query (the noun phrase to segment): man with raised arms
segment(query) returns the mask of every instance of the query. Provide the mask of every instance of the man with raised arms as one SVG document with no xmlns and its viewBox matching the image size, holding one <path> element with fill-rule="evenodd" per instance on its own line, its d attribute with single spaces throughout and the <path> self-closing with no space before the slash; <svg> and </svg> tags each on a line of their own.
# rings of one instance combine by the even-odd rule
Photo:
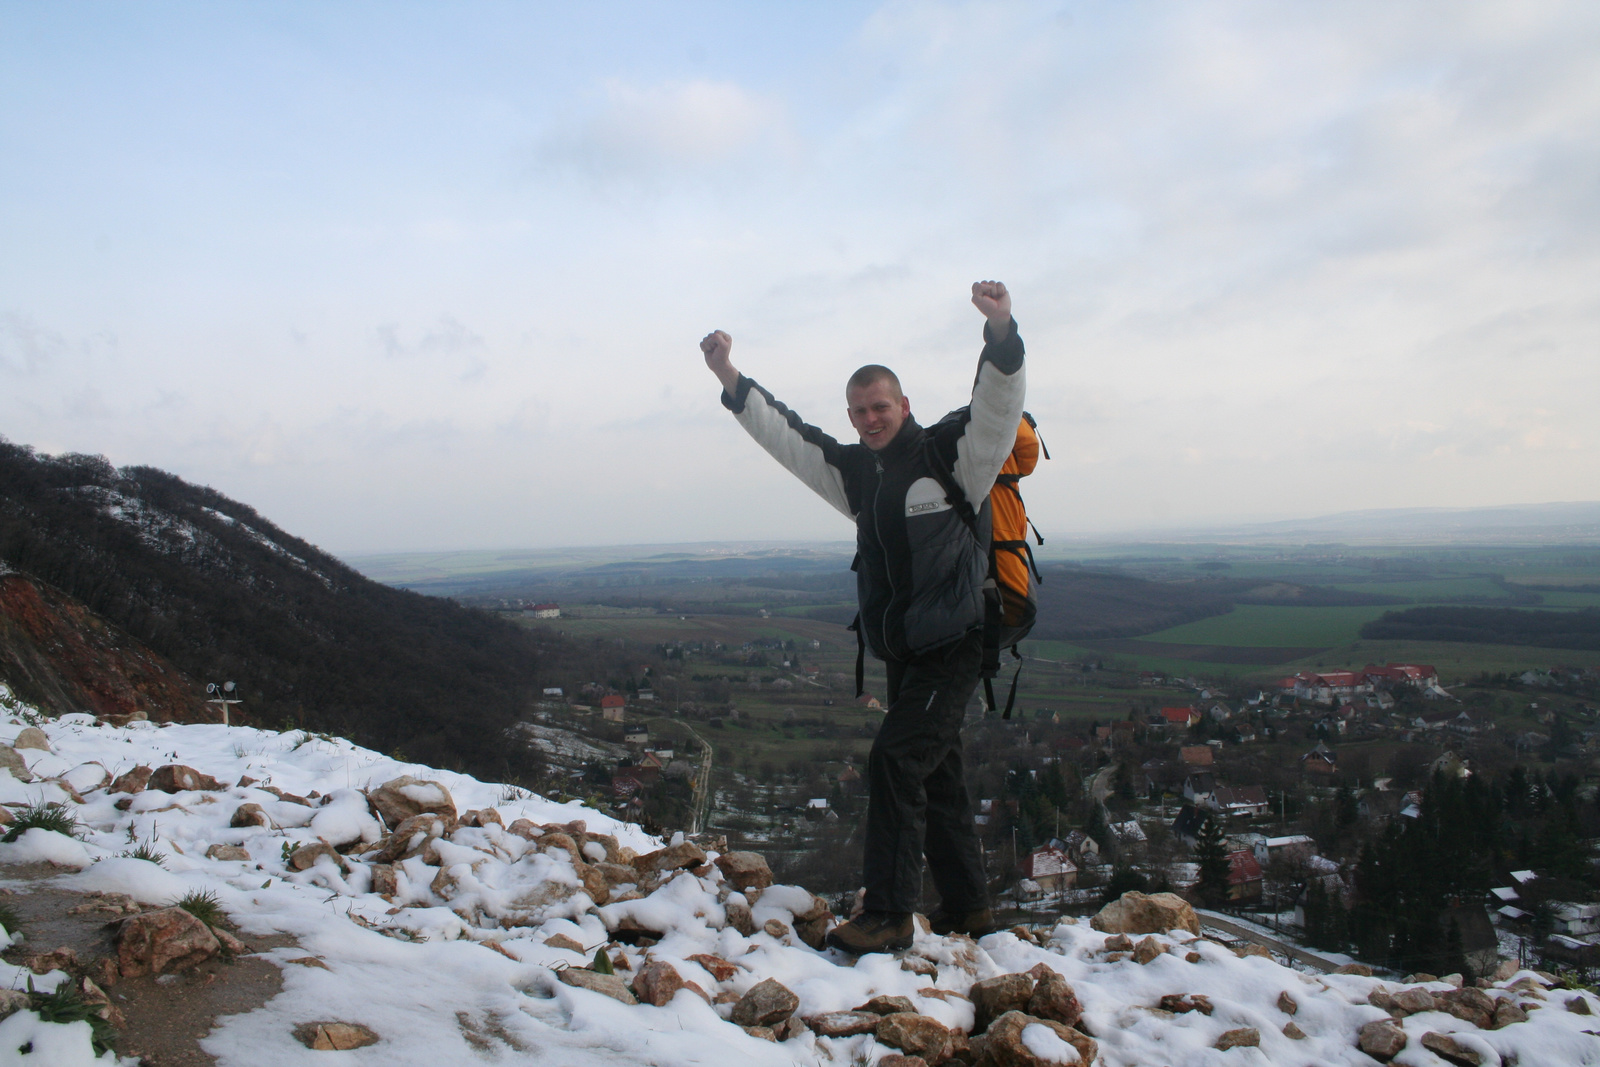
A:
<svg viewBox="0 0 1600 1067">
<path fill-rule="evenodd" d="M 970 404 L 927 428 L 917 423 L 896 374 L 876 363 L 859 368 L 846 384 L 847 415 L 860 443 L 843 444 L 801 418 L 730 363 L 731 337 L 717 330 L 700 342 L 706 364 L 723 385 L 722 401 L 752 437 L 794 475 L 856 524 L 859 632 L 870 652 L 886 664 L 888 706 L 868 760 L 869 802 L 865 829 L 863 913 L 829 933 L 828 944 L 854 954 L 905 949 L 911 945 L 924 855 L 941 903 L 930 917 L 935 932 L 980 935 L 993 927 L 980 853 L 963 772 L 961 725 L 980 673 L 988 559 L 988 494 L 1016 438 L 1024 406 L 1024 351 L 1004 284 L 985 280 L 972 285 L 972 302 L 987 319 Z M 964 519 L 941 486 L 954 482 L 978 511 L 976 524 Z"/>
</svg>

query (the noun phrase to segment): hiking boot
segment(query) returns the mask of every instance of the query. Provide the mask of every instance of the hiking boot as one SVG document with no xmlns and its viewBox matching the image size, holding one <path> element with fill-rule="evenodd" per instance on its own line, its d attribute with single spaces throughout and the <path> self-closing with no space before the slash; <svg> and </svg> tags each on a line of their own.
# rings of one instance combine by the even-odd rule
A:
<svg viewBox="0 0 1600 1067">
<path fill-rule="evenodd" d="M 931 932 L 936 935 L 962 934 L 975 938 L 991 933 L 996 928 L 991 910 L 987 908 L 966 911 L 946 912 L 942 906 L 928 916 Z"/>
<path fill-rule="evenodd" d="M 878 912 L 864 912 L 861 916 L 834 928 L 828 935 L 826 940 L 828 945 L 854 955 L 878 952 L 900 951 L 910 948 L 913 941 L 914 925 L 911 913 Z"/>
</svg>

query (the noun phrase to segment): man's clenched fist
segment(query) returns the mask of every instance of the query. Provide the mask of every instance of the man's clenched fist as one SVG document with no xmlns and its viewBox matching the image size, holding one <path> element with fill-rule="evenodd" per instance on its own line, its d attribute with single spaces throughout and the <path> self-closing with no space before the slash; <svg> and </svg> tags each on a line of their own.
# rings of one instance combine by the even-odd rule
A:
<svg viewBox="0 0 1600 1067">
<path fill-rule="evenodd" d="M 972 283 L 972 302 L 989 322 L 991 340 L 998 343 L 1007 336 L 1012 313 L 1010 295 L 1004 284 L 998 281 L 987 280 Z"/>
<path fill-rule="evenodd" d="M 730 362 L 731 346 L 731 335 L 718 329 L 705 336 L 700 343 L 707 367 L 716 375 L 730 395 L 736 391 L 739 373 Z"/>
</svg>

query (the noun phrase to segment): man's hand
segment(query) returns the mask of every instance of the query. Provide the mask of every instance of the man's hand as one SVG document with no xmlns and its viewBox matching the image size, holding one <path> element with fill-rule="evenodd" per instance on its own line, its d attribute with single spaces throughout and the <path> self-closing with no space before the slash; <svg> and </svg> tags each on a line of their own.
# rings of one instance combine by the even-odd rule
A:
<svg viewBox="0 0 1600 1067">
<path fill-rule="evenodd" d="M 987 280 L 972 283 L 972 302 L 988 320 L 991 341 L 997 343 L 1008 337 L 1011 317 L 1011 297 L 1004 284 L 998 281 Z"/>
<path fill-rule="evenodd" d="M 730 361 L 731 345 L 731 336 L 724 331 L 718 330 L 707 335 L 700 343 L 707 367 L 717 376 L 730 396 L 735 395 L 740 374 Z"/>
</svg>

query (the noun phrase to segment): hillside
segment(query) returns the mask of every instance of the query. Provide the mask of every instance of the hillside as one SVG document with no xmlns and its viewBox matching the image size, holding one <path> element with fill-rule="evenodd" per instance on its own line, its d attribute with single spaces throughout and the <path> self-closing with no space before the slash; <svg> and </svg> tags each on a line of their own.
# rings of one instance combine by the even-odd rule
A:
<svg viewBox="0 0 1600 1067">
<path fill-rule="evenodd" d="M 1472 1052 L 1480 1063 L 1600 1064 L 1592 1016 L 1600 1000 L 1509 964 L 1488 987 L 1298 970 L 1258 951 L 1240 953 L 1206 935 L 1183 904 L 1163 913 L 1125 898 L 1132 911 L 970 939 L 921 933 L 905 955 L 853 958 L 811 946 L 834 919 L 805 887 L 772 884 L 754 853 L 718 856 L 717 843 L 664 842 L 595 812 L 329 739 L 218 725 L 104 727 L 85 714 L 45 721 L 26 739 L 22 714 L 0 723 L 35 782 L 0 771 L 0 800 L 11 807 L 54 802 L 79 822 L 74 834 L 32 827 L 0 847 L 0 873 L 30 890 L 24 944 L 0 930 L 0 982 L 50 991 L 70 981 L 93 997 L 109 982 L 115 1023 L 158 1062 L 217 1062 L 225 1067 L 324 1062 L 304 1047 L 372 1047 L 346 1053 L 348 1061 L 394 1065 L 491 1062 L 556 1067 L 882 1063 L 895 1049 L 922 1054 L 926 1063 L 990 1065 L 1284 1063 L 1370 1065 L 1377 1041 L 1409 1048 L 1401 1063 L 1436 1063 L 1428 1048 Z M 57 1067 L 94 1063 L 87 1022 L 52 1023 L 7 1001 L 0 1039 Z M 185 1015 L 185 1004 L 239 985 L 241 994 L 216 1018 Z M 49 935 L 76 910 L 83 913 L 80 949 L 68 956 Z M 212 894 L 211 928 L 168 906 L 187 895 Z M 277 985 L 245 997 L 248 974 L 266 969 Z M 181 780 L 160 765 L 182 764 L 216 780 Z M 234 937 L 235 963 L 215 955 Z M 602 957 L 614 976 L 589 968 Z"/>
<path fill-rule="evenodd" d="M 246 721 L 337 731 L 378 749 L 425 753 L 438 762 L 510 777 L 522 755 L 503 743 L 504 731 L 526 710 L 536 689 L 541 648 L 528 633 L 492 615 L 371 581 L 326 553 L 275 526 L 248 506 L 150 467 L 114 468 L 100 456 L 46 456 L 0 440 L 0 563 L 29 580 L 34 594 L 11 579 L 0 602 L 0 678 L 47 707 L 66 711 L 98 706 L 69 684 L 52 682 L 29 632 L 26 603 L 54 602 L 56 620 L 88 620 L 143 658 L 164 680 L 163 699 L 181 719 L 191 713 L 205 681 L 238 682 Z M 182 682 L 156 666 L 163 660 L 185 677 Z"/>
</svg>

